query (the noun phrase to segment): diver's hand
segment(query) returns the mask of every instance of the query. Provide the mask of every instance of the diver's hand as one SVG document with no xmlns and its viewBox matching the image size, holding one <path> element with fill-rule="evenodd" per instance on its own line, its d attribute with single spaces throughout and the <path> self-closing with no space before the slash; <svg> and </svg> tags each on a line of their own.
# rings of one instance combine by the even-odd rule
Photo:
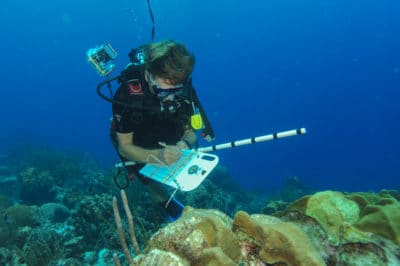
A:
<svg viewBox="0 0 400 266">
<path fill-rule="evenodd" d="M 182 150 L 183 149 L 190 149 L 190 148 L 186 143 L 185 141 L 181 140 L 177 142 L 176 145 L 176 146 Z"/>
<path fill-rule="evenodd" d="M 161 150 L 162 160 L 166 165 L 170 165 L 177 162 L 180 158 L 182 154 L 180 147 L 179 147 L 175 145 L 167 145 L 164 143 L 160 143 L 162 142 L 158 143 L 162 146 L 163 146 L 163 149 Z"/>
</svg>

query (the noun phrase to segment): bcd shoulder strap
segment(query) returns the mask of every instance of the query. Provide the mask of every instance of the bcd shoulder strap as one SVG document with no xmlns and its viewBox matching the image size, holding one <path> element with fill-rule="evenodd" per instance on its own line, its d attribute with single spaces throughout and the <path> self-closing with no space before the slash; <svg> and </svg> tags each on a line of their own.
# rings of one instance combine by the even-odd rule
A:
<svg viewBox="0 0 400 266">
<path fill-rule="evenodd" d="M 202 130 L 201 134 L 203 138 L 209 142 L 213 141 L 215 138 L 214 130 L 213 129 L 210 122 L 202 105 L 198 97 L 194 87 L 191 84 L 191 96 L 192 100 L 198 109 L 200 113 L 204 123 L 204 127 Z"/>
</svg>

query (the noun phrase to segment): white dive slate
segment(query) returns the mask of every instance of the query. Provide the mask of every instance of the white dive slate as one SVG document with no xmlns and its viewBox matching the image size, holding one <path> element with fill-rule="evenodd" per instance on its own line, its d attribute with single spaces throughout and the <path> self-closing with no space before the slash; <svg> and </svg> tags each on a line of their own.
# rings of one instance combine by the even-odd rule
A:
<svg viewBox="0 0 400 266">
<path fill-rule="evenodd" d="M 217 165 L 219 160 L 218 156 L 193 150 L 182 150 L 182 155 L 179 161 L 174 164 L 169 166 L 165 166 L 158 164 L 154 164 L 150 163 L 145 165 L 140 171 L 140 173 L 151 179 L 183 191 L 190 191 L 198 187 Z"/>
</svg>

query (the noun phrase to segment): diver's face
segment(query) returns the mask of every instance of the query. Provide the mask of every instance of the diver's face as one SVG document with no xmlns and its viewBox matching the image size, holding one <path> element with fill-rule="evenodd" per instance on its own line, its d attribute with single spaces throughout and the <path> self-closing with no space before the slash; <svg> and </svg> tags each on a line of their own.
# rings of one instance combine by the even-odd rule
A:
<svg viewBox="0 0 400 266">
<path fill-rule="evenodd" d="M 175 85 L 171 84 L 168 79 L 166 79 L 152 75 L 147 70 L 145 73 L 145 78 L 146 80 L 149 84 L 150 89 L 155 95 L 156 91 L 153 89 L 156 88 L 164 90 L 175 89 L 178 87 L 183 87 L 179 84 L 180 85 Z"/>
<path fill-rule="evenodd" d="M 153 75 L 146 71 L 146 75 L 145 76 L 146 80 L 149 84 L 150 91 L 161 99 L 164 100 L 172 100 L 174 99 L 174 95 L 178 93 L 178 94 L 182 93 L 182 92 L 184 88 L 183 84 L 173 85 L 168 81 L 170 80 L 158 77 L 157 77 Z"/>
</svg>

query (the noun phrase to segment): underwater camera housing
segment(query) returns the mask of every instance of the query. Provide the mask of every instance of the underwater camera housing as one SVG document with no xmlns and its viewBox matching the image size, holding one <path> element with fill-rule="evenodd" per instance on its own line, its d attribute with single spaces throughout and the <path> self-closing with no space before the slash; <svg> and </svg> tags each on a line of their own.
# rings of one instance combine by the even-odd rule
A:
<svg viewBox="0 0 400 266">
<path fill-rule="evenodd" d="M 106 76 L 110 74 L 115 68 L 115 64 L 113 62 L 116 58 L 117 57 L 117 53 L 112 47 L 109 43 L 107 43 L 88 50 L 86 54 L 87 54 L 87 58 L 88 62 L 92 65 L 101 76 Z"/>
</svg>

